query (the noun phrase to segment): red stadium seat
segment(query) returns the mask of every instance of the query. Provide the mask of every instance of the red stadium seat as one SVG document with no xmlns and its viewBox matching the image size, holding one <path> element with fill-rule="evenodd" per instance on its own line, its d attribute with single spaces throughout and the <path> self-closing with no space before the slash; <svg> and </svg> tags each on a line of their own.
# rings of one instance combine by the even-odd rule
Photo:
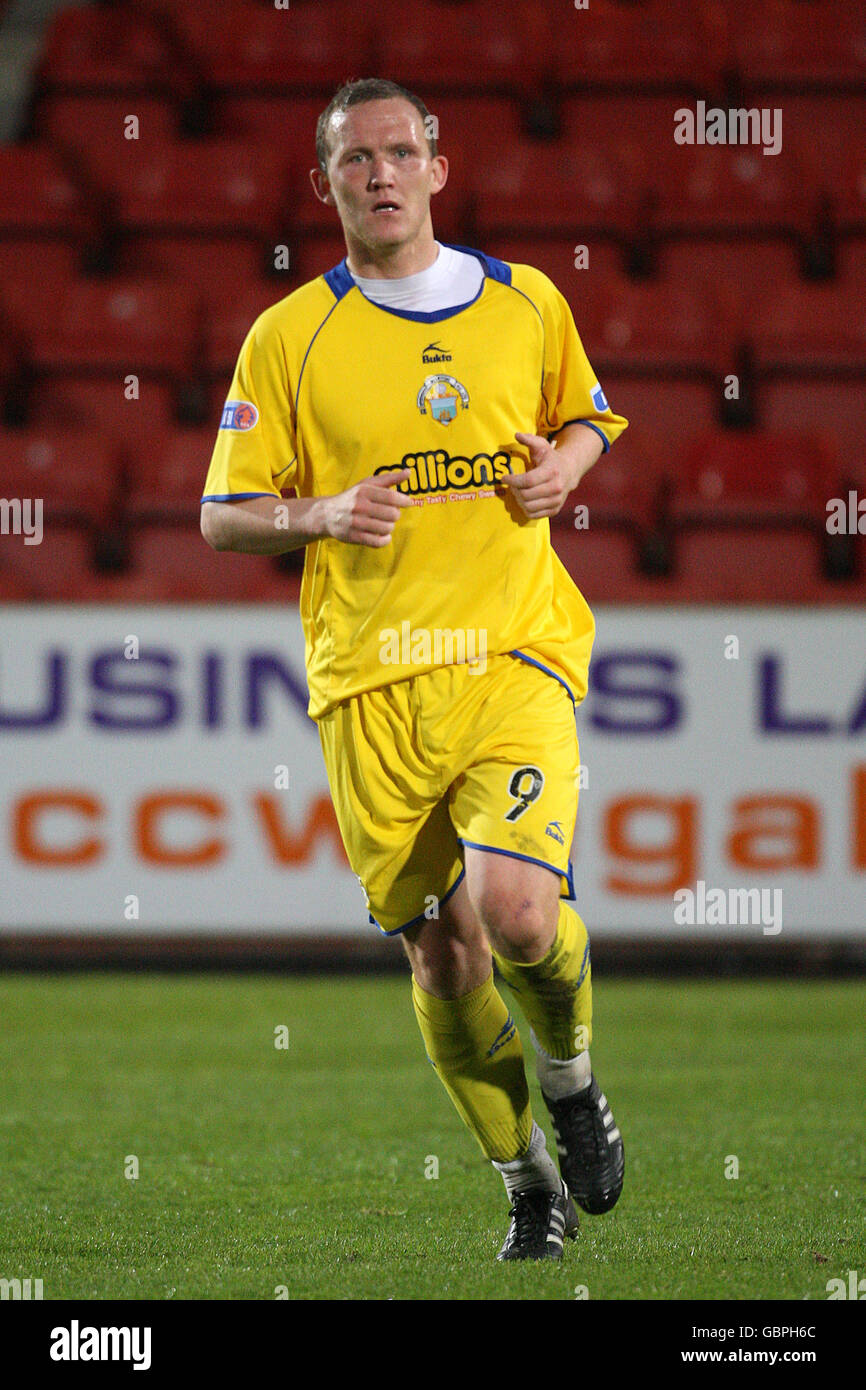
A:
<svg viewBox="0 0 866 1390">
<path fill-rule="evenodd" d="M 812 227 L 817 199 L 794 155 L 787 151 L 778 156 L 764 155 L 759 145 L 677 145 L 672 142 L 666 149 L 667 165 L 652 219 L 654 233 L 664 236 L 709 236 L 733 238 L 744 236 L 804 237 Z"/>
<path fill-rule="evenodd" d="M 686 87 L 704 91 L 716 87 L 721 66 L 716 50 L 707 38 L 698 7 L 684 0 L 666 0 L 662 3 L 626 5 L 608 0 L 594 0 L 582 9 L 564 10 L 552 33 L 556 81 L 567 89 L 660 90 Z"/>
<path fill-rule="evenodd" d="M 104 596 L 100 579 L 93 566 L 94 539 L 81 529 L 51 522 L 46 506 L 44 539 L 40 545 L 25 545 L 21 537 L 5 538 L 0 557 L 0 589 L 4 574 L 8 586 L 31 600 L 46 601 L 99 601 Z"/>
<path fill-rule="evenodd" d="M 672 140 L 675 128 L 674 113 L 678 105 L 694 104 L 694 96 L 683 91 L 677 96 L 646 93 L 622 93 L 615 90 L 611 92 L 593 92 L 563 97 L 561 107 L 563 139 L 578 147 L 597 147 L 605 151 L 610 145 L 626 141 L 641 147 L 647 173 L 655 176 L 655 171 L 664 169 L 660 154 Z"/>
<path fill-rule="evenodd" d="M 655 376 L 721 376 L 730 359 L 730 347 L 720 326 L 711 295 L 701 288 L 676 281 L 630 281 L 621 276 L 607 284 L 604 292 L 588 297 L 582 327 L 592 347 L 594 365 L 601 371 Z"/>
<path fill-rule="evenodd" d="M 315 97 L 252 94 L 243 96 L 227 95 L 220 100 L 217 115 L 219 130 L 224 138 L 245 140 L 254 143 L 256 147 L 271 147 L 279 149 L 288 155 L 290 163 L 309 169 L 316 166 L 315 145 L 317 121 L 327 102 L 323 96 Z"/>
<path fill-rule="evenodd" d="M 677 489 L 670 498 L 667 513 L 673 539 L 674 574 L 693 598 L 701 600 L 759 601 L 807 601 L 820 577 L 825 538 L 826 499 L 835 492 L 837 468 L 825 448 L 807 437 L 758 431 L 748 434 L 718 432 L 697 438 L 686 452 L 676 478 Z"/>
<path fill-rule="evenodd" d="M 665 455 L 660 441 L 648 430 L 627 430 L 587 472 L 561 512 L 551 520 L 552 531 L 575 530 L 582 536 L 586 531 L 614 530 L 622 533 L 631 539 L 635 554 L 639 538 L 653 523 L 655 492 L 663 471 Z M 586 507 L 586 512 L 575 510 Z"/>
<path fill-rule="evenodd" d="M 129 462 L 130 479 L 125 498 L 125 513 L 132 523 L 199 525 L 200 503 L 208 468 L 216 439 L 216 429 L 209 426 L 196 429 L 166 429 L 149 433 L 135 441 Z"/>
<path fill-rule="evenodd" d="M 75 278 L 78 272 L 78 253 L 70 243 L 27 239 L 0 240 L 0 305 L 5 300 L 4 289 L 15 286 L 14 295 L 20 297 L 34 292 L 33 287 L 38 285 L 38 293 L 45 296 L 46 305 L 55 302 L 64 288 Z"/>
<path fill-rule="evenodd" d="M 182 141 L 145 150 L 127 152 L 109 174 L 108 191 L 115 201 L 117 225 L 127 230 L 174 233 L 189 232 L 204 236 L 244 235 L 258 237 L 273 235 L 278 229 L 285 205 L 285 158 L 279 149 L 253 147 L 243 141 L 216 140 Z"/>
<path fill-rule="evenodd" d="M 221 93 L 261 94 L 318 89 L 333 89 L 370 64 L 369 20 L 365 11 L 350 0 L 331 0 L 326 4 L 297 2 L 286 8 L 234 0 L 223 0 L 218 7 L 182 3 L 172 6 L 175 20 L 200 69 L 206 74 L 208 85 Z"/>
<path fill-rule="evenodd" d="M 105 96 L 61 94 L 47 97 L 39 103 L 35 118 L 36 132 L 40 140 L 71 154 L 103 184 L 111 184 L 118 168 L 140 158 L 145 153 L 159 149 L 176 138 L 177 117 L 175 104 L 165 97 L 137 95 L 131 103 L 129 96 L 113 94 Z M 137 127 L 130 124 L 130 116 L 136 117 Z M 126 132 L 136 131 L 135 138 Z"/>
<path fill-rule="evenodd" d="M 130 437 L 146 437 L 153 431 L 165 428 L 174 422 L 177 394 L 173 384 L 157 379 L 141 379 L 138 399 L 128 399 L 124 387 L 123 377 L 110 372 L 106 377 L 50 376 L 40 378 L 31 393 L 28 418 L 35 427 L 63 430 L 95 430 L 107 440 L 124 445 Z"/>
<path fill-rule="evenodd" d="M 856 168 L 856 156 L 866 154 L 866 95 L 791 91 L 785 93 L 782 105 L 784 142 L 782 151 L 793 150 L 807 171 L 810 185 L 834 199 L 843 191 L 852 170 Z M 741 103 L 746 109 L 767 104 L 766 96 L 755 90 L 742 93 Z"/>
<path fill-rule="evenodd" d="M 686 452 L 677 475 L 677 489 L 670 502 L 672 519 L 677 527 L 726 524 L 744 526 L 797 525 L 813 531 L 823 527 L 826 500 L 834 485 L 837 469 L 819 443 L 806 437 L 758 431 L 750 432 L 718 431 L 698 437 Z"/>
<path fill-rule="evenodd" d="M 820 548 L 817 536 L 801 530 L 712 526 L 678 533 L 674 550 L 674 576 L 692 602 L 813 602 L 820 579 Z"/>
<path fill-rule="evenodd" d="M 545 273 L 568 301 L 574 314 L 579 332 L 583 334 L 584 306 L 607 294 L 611 283 L 616 283 L 621 270 L 621 256 L 618 250 L 604 243 L 594 243 L 586 248 L 586 263 L 574 237 L 556 239 L 529 237 L 494 237 L 486 239 L 481 249 L 509 263 L 530 265 Z M 580 268 L 574 264 L 577 258 Z"/>
<path fill-rule="evenodd" d="M 200 534 L 200 502 L 216 437 L 216 424 L 198 429 L 158 429 L 133 439 L 128 460 L 129 485 L 124 500 L 124 513 L 129 529 L 130 571 L 111 585 L 117 597 L 140 600 L 180 601 L 283 600 L 297 597 L 297 576 L 280 571 L 273 558 L 212 551 Z"/>
<path fill-rule="evenodd" d="M 435 120 L 434 132 L 441 153 L 450 159 L 458 149 L 471 158 L 476 155 L 479 145 L 494 143 L 505 146 L 520 136 L 521 128 L 519 103 L 509 96 L 475 95 L 453 95 L 438 93 L 426 103 L 430 114 Z"/>
<path fill-rule="evenodd" d="M 767 287 L 767 293 L 754 304 L 750 336 L 756 370 L 763 373 L 808 375 L 817 374 L 833 377 L 857 375 L 866 377 L 866 299 L 856 286 L 832 282 L 816 284 L 793 281 Z"/>
<path fill-rule="evenodd" d="M 138 281 L 76 281 L 64 288 L 50 315 L 45 315 L 41 301 L 26 294 L 8 292 L 14 317 L 25 333 L 31 361 L 41 371 L 74 375 L 141 374 L 182 379 L 190 374 L 196 362 L 198 322 L 196 297 L 183 288 Z"/>
<path fill-rule="evenodd" d="M 798 261 L 794 246 L 784 238 L 774 239 L 725 241 L 680 239 L 666 241 L 658 258 L 658 271 L 661 282 L 673 285 L 687 286 L 710 297 L 717 313 L 720 331 L 729 341 L 743 340 L 755 320 L 755 304 L 774 294 L 777 288 L 795 281 L 798 273 Z"/>
<path fill-rule="evenodd" d="M 670 472 L 679 467 L 679 460 L 696 433 L 711 431 L 716 425 L 716 388 L 710 383 L 695 379 L 659 379 L 655 381 L 610 372 L 602 374 L 602 383 L 612 408 L 627 419 L 637 432 L 651 431 L 666 451 L 666 458 L 671 459 Z M 614 447 L 618 450 L 630 447 L 627 443 L 629 434 L 628 429 Z M 592 341 L 585 341 L 592 362 L 595 356 Z"/>
<path fill-rule="evenodd" d="M 842 235 L 853 235 L 866 236 L 866 145 L 861 131 L 860 139 L 849 146 L 841 183 L 832 191 L 831 198 L 835 222 Z"/>
<path fill-rule="evenodd" d="M 171 28 L 161 22 L 158 7 L 119 5 L 83 5 L 63 7 L 51 20 L 38 73 L 39 86 L 48 91 L 111 93 L 167 92 L 177 89 L 179 75 L 177 46 L 172 40 Z"/>
<path fill-rule="evenodd" d="M 123 277 L 172 282 L 194 291 L 206 300 L 216 299 L 224 292 L 231 294 L 233 285 L 249 283 L 261 277 L 268 263 L 274 265 L 276 245 L 260 244 L 244 236 L 227 236 L 199 237 L 192 233 L 166 234 L 151 232 L 126 234 L 118 254 L 117 274 Z M 275 298 L 286 291 L 280 288 L 284 279 L 295 281 L 295 277 L 288 273 L 275 278 Z M 288 248 L 290 244 L 283 239 L 282 245 Z"/>
<path fill-rule="evenodd" d="M 253 280 L 221 286 L 206 304 L 204 330 L 204 359 L 207 372 L 211 375 L 221 378 L 232 374 L 241 347 L 255 319 L 262 313 L 287 295 L 292 287 L 273 281 Z"/>
<path fill-rule="evenodd" d="M 806 88 L 833 90 L 862 88 L 866 75 L 866 21 L 862 6 L 847 0 L 812 0 L 808 3 L 789 3 L 785 0 L 757 0 L 739 10 L 731 25 L 734 62 L 743 82 L 769 91 Z"/>
<path fill-rule="evenodd" d="M 586 146 L 576 148 L 564 142 L 540 143 L 523 137 L 510 146 L 505 159 L 497 147 L 480 148 L 473 174 L 477 223 L 481 236 L 529 235 L 573 238 L 582 243 L 590 235 L 609 240 L 628 239 L 637 235 L 645 220 L 646 190 L 641 177 L 639 150 L 626 145 L 602 149 Z"/>
<path fill-rule="evenodd" d="M 452 0 L 430 0 L 423 6 L 387 3 L 376 6 L 376 68 L 410 89 L 426 94 L 453 91 L 476 93 L 493 90 L 524 95 L 534 92 L 551 70 L 555 39 L 549 8 L 542 0 L 525 0 L 519 5 L 502 5 L 496 0 L 475 0 L 471 3 L 456 3 Z"/>
<path fill-rule="evenodd" d="M 790 376 L 765 379 L 759 383 L 758 396 L 761 423 L 769 431 L 800 433 L 821 440 L 829 454 L 838 460 L 838 479 L 834 487 L 834 494 L 840 496 L 849 483 L 866 493 L 866 395 L 861 381 L 836 379 L 831 376 L 823 379 Z"/>
<path fill-rule="evenodd" d="M 35 428 L 0 431 L 0 455 L 3 461 L 3 490 L 6 497 L 42 497 L 46 536 L 54 525 L 95 528 L 107 523 L 119 491 L 120 480 L 118 460 L 114 449 L 96 432 L 75 432 Z"/>
<path fill-rule="evenodd" d="M 553 547 L 569 574 L 590 603 L 628 601 L 634 597 L 634 589 L 637 577 L 637 551 L 633 540 L 626 532 L 608 529 L 580 530 L 559 527 L 551 532 Z"/>
<path fill-rule="evenodd" d="M 81 242 L 92 230 L 93 219 L 78 188 L 57 157 L 48 147 L 34 144 L 0 145 L 0 186 L 7 188 L 7 195 L 0 204 L 0 237 L 44 237 L 65 238 L 74 242 Z"/>
<path fill-rule="evenodd" d="M 188 601 L 225 603 L 232 601 L 279 602 L 298 601 L 300 574 L 280 572 L 273 558 L 233 552 L 214 552 L 200 535 L 197 518 L 194 527 L 138 525 L 130 534 L 131 572 L 111 587 L 118 595 L 139 601 Z"/>
<path fill-rule="evenodd" d="M 22 603 L 29 602 L 40 597 L 40 593 L 28 576 L 8 567 L 3 552 L 0 550 L 0 603 L 6 604 L 18 602 Z"/>
</svg>

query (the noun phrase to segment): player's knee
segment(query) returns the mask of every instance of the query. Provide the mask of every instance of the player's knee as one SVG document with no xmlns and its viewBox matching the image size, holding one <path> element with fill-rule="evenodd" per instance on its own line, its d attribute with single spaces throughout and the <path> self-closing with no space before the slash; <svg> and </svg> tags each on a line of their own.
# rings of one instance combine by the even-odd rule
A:
<svg viewBox="0 0 866 1390">
<path fill-rule="evenodd" d="M 410 961 L 413 975 L 423 990 L 443 998 L 456 998 L 470 991 L 488 977 L 492 966 L 488 945 L 481 932 L 476 939 L 463 940 L 444 931 L 437 934 L 428 932 L 415 939 L 404 936 L 403 944 Z"/>
<path fill-rule="evenodd" d="M 497 887 L 485 890 L 478 905 L 478 910 L 493 949 L 504 958 L 524 963 L 534 962 L 546 954 L 553 940 L 556 923 L 545 902 L 521 889 Z"/>
</svg>

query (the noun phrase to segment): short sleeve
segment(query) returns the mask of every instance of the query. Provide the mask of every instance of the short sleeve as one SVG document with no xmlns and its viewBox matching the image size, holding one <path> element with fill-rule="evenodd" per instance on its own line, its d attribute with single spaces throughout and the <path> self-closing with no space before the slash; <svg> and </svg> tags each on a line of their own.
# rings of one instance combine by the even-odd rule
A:
<svg viewBox="0 0 866 1390">
<path fill-rule="evenodd" d="M 260 496 L 280 496 L 283 489 L 294 487 L 297 471 L 294 411 L 281 337 L 265 312 L 253 325 L 241 349 L 223 411 L 203 494 L 202 501 L 229 501 Z"/>
<path fill-rule="evenodd" d="M 570 424 L 579 423 L 588 425 L 600 434 L 606 451 L 627 426 L 627 419 L 614 413 L 592 368 L 578 334 L 569 304 L 551 283 L 550 291 L 543 304 L 545 350 L 543 396 L 538 432 L 550 438 Z"/>
</svg>

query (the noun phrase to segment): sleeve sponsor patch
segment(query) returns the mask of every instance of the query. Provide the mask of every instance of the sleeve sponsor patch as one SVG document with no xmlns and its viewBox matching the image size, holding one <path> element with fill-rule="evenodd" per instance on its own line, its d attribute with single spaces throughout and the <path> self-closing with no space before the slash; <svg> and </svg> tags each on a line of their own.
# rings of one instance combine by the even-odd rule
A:
<svg viewBox="0 0 866 1390">
<path fill-rule="evenodd" d="M 602 388 L 597 381 L 591 391 L 591 398 L 594 405 L 599 412 L 604 412 L 610 409 L 608 401 Z"/>
<path fill-rule="evenodd" d="M 219 428 L 224 430 L 245 431 L 252 429 L 257 423 L 259 416 L 257 408 L 251 402 L 240 400 L 235 401 L 226 401 L 223 410 Z"/>
</svg>

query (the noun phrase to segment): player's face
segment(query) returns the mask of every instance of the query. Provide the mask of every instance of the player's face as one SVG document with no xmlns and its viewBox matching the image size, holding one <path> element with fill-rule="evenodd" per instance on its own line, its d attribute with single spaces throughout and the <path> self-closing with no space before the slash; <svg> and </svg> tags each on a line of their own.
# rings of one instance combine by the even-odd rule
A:
<svg viewBox="0 0 866 1390">
<path fill-rule="evenodd" d="M 373 260 L 388 256 L 397 248 L 417 240 L 430 226 L 430 197 L 444 185 L 448 163 L 441 157 L 431 158 L 421 115 L 410 102 L 397 98 L 364 103 L 332 117 L 329 135 L 330 154 L 326 178 L 321 178 L 317 186 L 319 194 L 336 205 L 351 252 L 353 241 Z"/>
</svg>

